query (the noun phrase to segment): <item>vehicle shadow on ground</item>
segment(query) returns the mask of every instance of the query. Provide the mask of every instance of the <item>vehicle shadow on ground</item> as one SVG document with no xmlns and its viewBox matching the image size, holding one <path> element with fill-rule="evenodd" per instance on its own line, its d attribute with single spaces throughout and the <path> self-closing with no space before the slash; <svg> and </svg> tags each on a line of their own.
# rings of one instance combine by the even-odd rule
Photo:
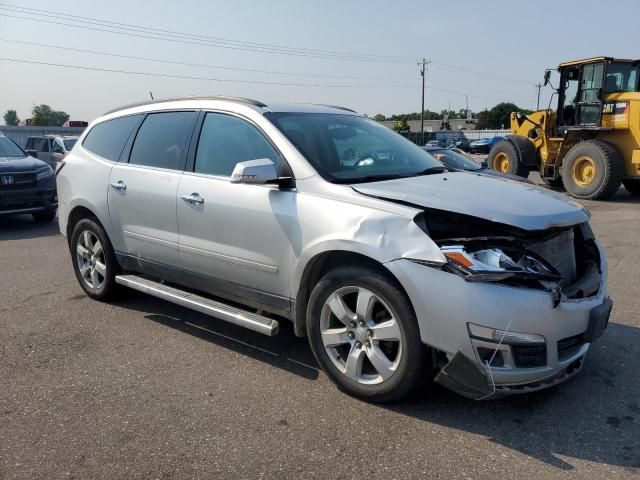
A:
<svg viewBox="0 0 640 480">
<path fill-rule="evenodd" d="M 640 378 L 637 374 L 637 364 L 640 341 L 640 328 L 611 323 L 605 334 L 592 348 L 582 372 L 572 380 L 545 391 L 493 400 L 475 401 L 463 398 L 429 381 L 408 399 L 396 404 L 377 407 L 424 421 L 486 437 L 492 442 L 537 459 L 561 470 L 572 470 L 571 458 L 635 469 L 640 468 Z M 264 336 L 167 302 L 157 300 L 132 290 L 125 300 L 118 301 L 116 306 L 142 312 L 147 319 L 258 360 L 309 380 L 317 380 L 320 370 L 305 339 L 296 337 L 289 322 L 282 320 L 279 336 L 272 338 Z"/>
<path fill-rule="evenodd" d="M 537 459 L 561 470 L 573 470 L 572 458 L 598 463 L 622 466 L 636 472 L 640 465 L 640 377 L 637 373 L 640 339 L 640 328 L 611 323 L 602 339 L 593 345 L 583 370 L 579 375 L 565 383 L 544 391 L 484 401 L 468 400 L 434 384 L 426 385 L 424 390 L 402 403 L 386 407 L 393 411 L 425 421 L 487 437 L 491 441 Z"/>
<path fill-rule="evenodd" d="M 21 240 L 51 236 L 60 235 L 59 227 L 57 219 L 51 222 L 39 223 L 35 222 L 30 215 L 21 215 L 19 216 L 0 217 L 0 241 L 5 240 Z"/>
<path fill-rule="evenodd" d="M 319 375 L 319 368 L 305 338 L 295 337 L 292 324 L 285 320 L 281 320 L 279 334 L 275 337 L 268 337 L 171 303 L 159 300 L 137 292 L 127 292 L 127 299 L 116 302 L 117 307 L 135 310 L 145 313 L 145 318 L 163 325 L 269 364 L 275 367 L 310 380 L 316 380 Z"/>
</svg>

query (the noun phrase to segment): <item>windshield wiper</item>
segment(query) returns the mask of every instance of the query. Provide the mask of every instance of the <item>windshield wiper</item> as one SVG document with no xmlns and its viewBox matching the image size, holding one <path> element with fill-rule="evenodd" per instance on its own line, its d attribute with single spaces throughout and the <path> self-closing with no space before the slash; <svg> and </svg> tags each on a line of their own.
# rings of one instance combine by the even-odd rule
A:
<svg viewBox="0 0 640 480">
<path fill-rule="evenodd" d="M 331 183 L 343 184 L 360 183 L 389 180 L 404 178 L 408 177 L 404 175 L 394 174 L 379 174 L 377 175 L 368 175 L 360 177 L 340 178 L 335 178 L 331 180 Z"/>
<path fill-rule="evenodd" d="M 408 175 L 411 177 L 426 175 L 442 173 L 451 170 L 444 166 L 434 166 L 425 169 L 421 171 Z"/>
</svg>

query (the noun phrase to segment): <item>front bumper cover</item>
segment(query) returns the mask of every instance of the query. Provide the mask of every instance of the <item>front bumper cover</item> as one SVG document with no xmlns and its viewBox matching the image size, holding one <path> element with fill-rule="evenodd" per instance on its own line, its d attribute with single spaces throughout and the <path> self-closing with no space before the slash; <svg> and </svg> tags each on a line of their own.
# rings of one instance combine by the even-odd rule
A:
<svg viewBox="0 0 640 480">
<path fill-rule="evenodd" d="M 507 394 L 528 392 L 543 389 L 569 379 L 579 371 L 591 342 L 605 330 L 612 302 L 606 298 L 607 263 L 600 245 L 601 283 L 597 293 L 591 297 L 579 299 L 563 299 L 556 303 L 551 292 L 480 282 L 467 282 L 459 276 L 402 259 L 385 264 L 404 287 L 415 310 L 423 342 L 445 353 L 448 361 L 436 378 L 439 383 L 465 396 L 478 399 Z M 546 339 L 546 359 L 543 365 L 530 368 L 511 368 L 489 367 L 480 361 L 467 329 L 468 322 L 497 329 L 541 335 Z M 576 337 L 581 339 L 578 345 L 568 353 L 562 351 L 563 342 Z M 602 320 L 592 321 L 593 315 L 597 316 Z"/>
</svg>

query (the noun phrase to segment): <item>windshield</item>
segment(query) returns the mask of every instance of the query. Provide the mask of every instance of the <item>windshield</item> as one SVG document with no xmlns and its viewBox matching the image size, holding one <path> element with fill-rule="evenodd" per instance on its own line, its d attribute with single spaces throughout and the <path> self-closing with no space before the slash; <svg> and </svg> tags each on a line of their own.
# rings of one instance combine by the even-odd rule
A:
<svg viewBox="0 0 640 480">
<path fill-rule="evenodd" d="M 11 140 L 8 137 L 0 136 L 0 157 L 25 157 L 25 153 Z"/>
<path fill-rule="evenodd" d="M 378 123 L 359 116 L 336 114 L 295 113 L 269 113 L 265 115 L 287 137 L 314 167 L 323 178 L 334 183 L 355 183 L 406 177 L 424 174 L 442 172 L 442 166 L 432 156 L 398 134 Z"/>
<path fill-rule="evenodd" d="M 630 63 L 611 63 L 607 66 L 607 70 L 605 82 L 605 93 L 620 92 L 629 92 L 638 91 L 639 72 L 640 68 L 638 64 Z"/>
<path fill-rule="evenodd" d="M 476 162 L 460 153 L 450 149 L 443 149 L 439 150 L 430 150 L 429 153 L 435 157 L 439 161 L 443 163 L 446 167 L 454 169 L 471 171 L 478 170 L 481 168 Z"/>
<path fill-rule="evenodd" d="M 63 141 L 65 149 L 65 150 L 70 151 L 76 143 L 77 139 L 64 139 Z"/>
</svg>

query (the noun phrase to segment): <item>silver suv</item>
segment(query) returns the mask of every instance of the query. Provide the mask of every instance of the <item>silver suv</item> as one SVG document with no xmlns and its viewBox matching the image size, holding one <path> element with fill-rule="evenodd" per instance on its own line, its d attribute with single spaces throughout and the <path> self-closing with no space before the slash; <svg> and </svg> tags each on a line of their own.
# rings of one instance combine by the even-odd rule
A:
<svg viewBox="0 0 640 480">
<path fill-rule="evenodd" d="M 400 399 L 430 373 L 440 384 L 473 399 L 538 390 L 566 380 L 579 371 L 591 343 L 605 331 L 613 302 L 606 296 L 607 270 L 604 252 L 589 227 L 587 210 L 566 197 L 531 185 L 465 172 L 450 172 L 431 155 L 383 126 L 347 109 L 329 106 L 268 104 L 240 98 L 213 97 L 172 100 L 127 107 L 108 113 L 92 123 L 66 158 L 57 178 L 61 232 L 67 236 L 77 280 L 90 298 L 109 299 L 123 285 L 267 335 L 277 335 L 279 322 L 291 322 L 297 336 L 307 336 L 319 364 L 342 390 L 366 400 L 385 402 Z"/>
</svg>

